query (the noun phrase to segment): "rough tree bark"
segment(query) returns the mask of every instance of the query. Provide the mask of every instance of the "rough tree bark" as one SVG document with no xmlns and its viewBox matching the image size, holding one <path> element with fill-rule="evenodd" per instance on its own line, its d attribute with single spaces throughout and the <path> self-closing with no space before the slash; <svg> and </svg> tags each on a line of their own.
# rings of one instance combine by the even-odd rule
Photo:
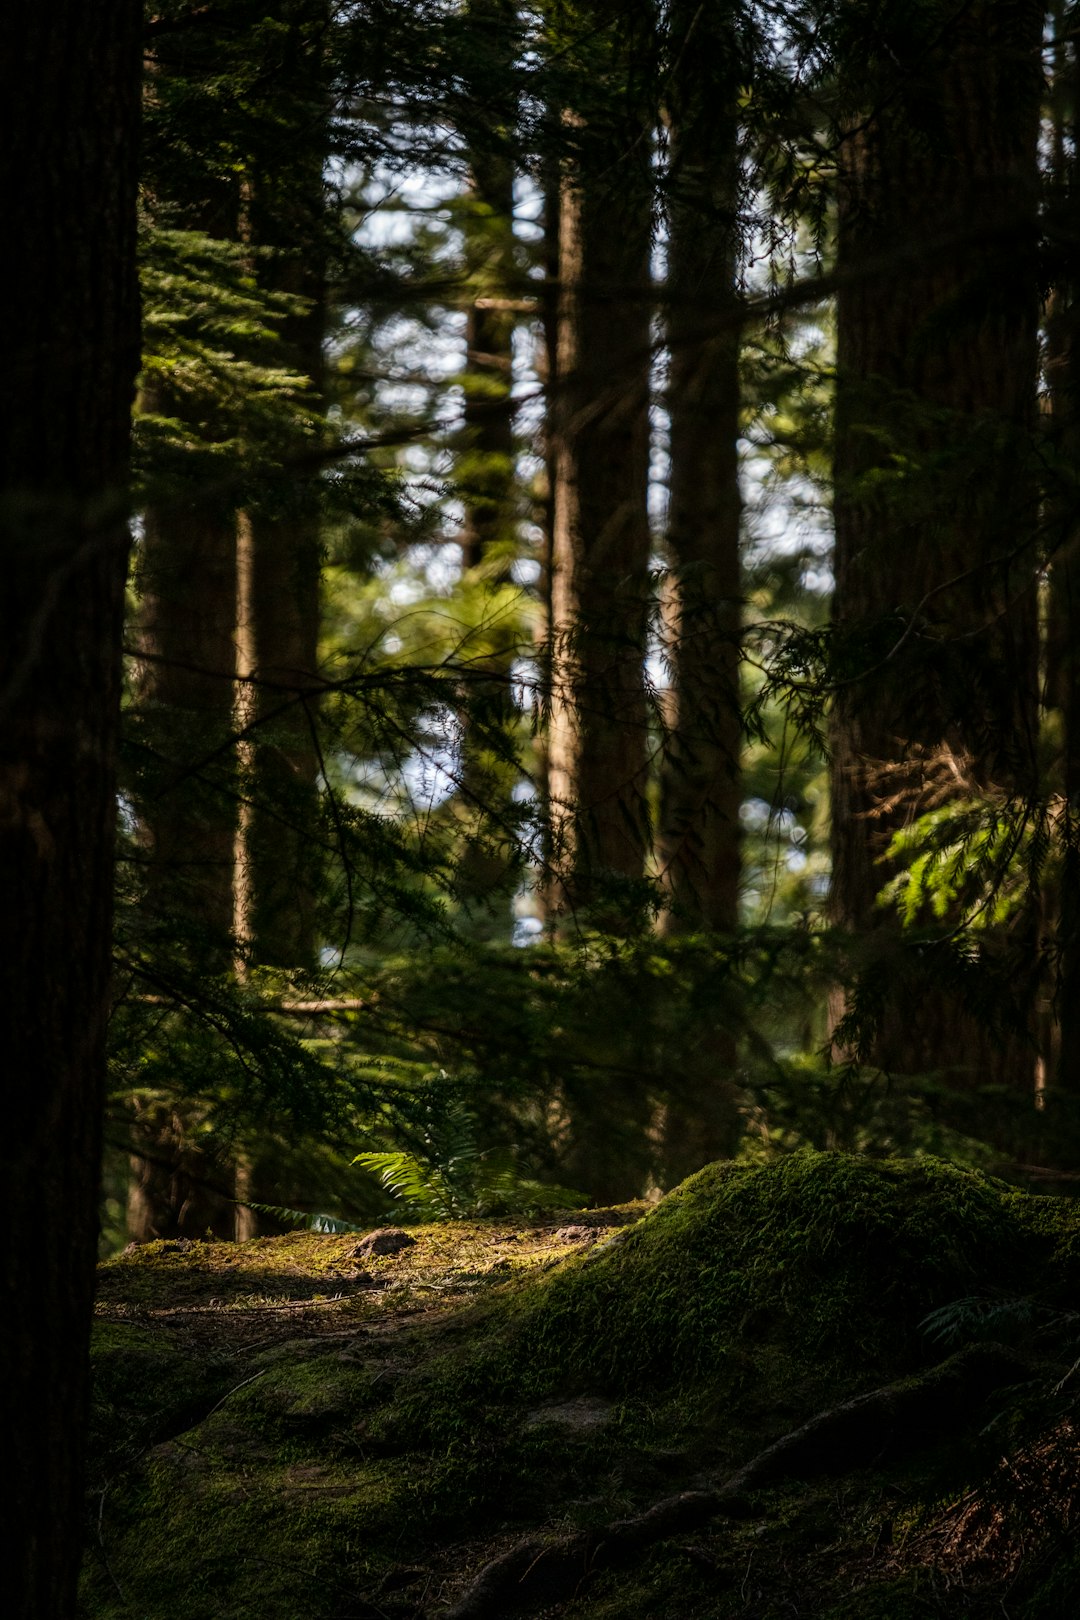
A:
<svg viewBox="0 0 1080 1620">
<path fill-rule="evenodd" d="M 923 809 L 967 793 L 1022 797 L 1035 787 L 1035 562 L 1023 539 L 1032 526 L 1031 483 L 1025 471 L 1036 402 L 1038 288 L 1035 259 L 1042 5 L 1033 0 L 983 1 L 970 6 L 885 7 L 866 61 L 853 67 L 878 93 L 841 143 L 840 163 L 838 343 L 835 443 L 835 623 L 849 648 L 832 715 L 833 911 L 838 924 L 885 950 L 896 929 L 875 901 L 890 872 L 879 861 L 892 834 Z M 994 1049 L 961 1022 L 955 1001 L 928 990 L 885 1016 L 873 1055 L 884 1068 L 959 1074 L 974 1064 L 986 1078 L 1032 1067 L 1021 1040 Z"/>
<path fill-rule="evenodd" d="M 648 517 L 652 160 L 655 119 L 653 16 L 649 4 L 618 7 L 596 1 L 566 9 L 566 50 L 573 72 L 563 123 L 564 152 L 559 204 L 558 375 L 549 397 L 554 519 L 551 590 L 551 687 L 548 735 L 548 782 L 554 880 L 550 898 L 564 928 L 584 924 L 618 934 L 641 924 L 643 880 L 651 833 L 647 793 L 649 742 L 644 668 L 650 591 Z M 595 1079 L 589 1086 L 566 1090 L 567 1144 L 563 1169 L 568 1181 L 607 1203 L 640 1192 L 648 1173 L 652 1108 L 645 1081 Z"/>
<path fill-rule="evenodd" d="M 703 8 L 695 0 L 678 0 L 669 7 L 668 117 L 670 149 L 668 224 L 667 325 L 670 372 L 667 405 L 670 427 L 668 550 L 671 569 L 665 615 L 669 669 L 668 740 L 662 763 L 657 856 L 669 903 L 659 922 L 667 936 L 706 930 L 731 935 L 737 926 L 740 867 L 740 501 L 738 465 L 740 335 L 735 280 L 739 243 L 738 198 L 737 64 L 734 5 Z M 737 1047 L 732 1032 L 717 1025 L 705 1032 L 681 1087 L 666 1109 L 663 1131 L 666 1172 L 672 1183 L 733 1149 L 740 1125 L 731 1094 Z"/>
<path fill-rule="evenodd" d="M 650 839 L 646 793 L 648 722 L 644 677 L 650 538 L 648 521 L 651 177 L 652 119 L 642 102 L 638 55 L 650 25 L 645 6 L 621 10 L 617 26 L 603 4 L 588 8 L 596 29 L 589 63 L 609 96 L 604 109 L 591 109 L 585 87 L 565 119 L 568 150 L 561 189 L 559 236 L 558 384 L 552 399 L 554 522 L 552 573 L 552 682 L 549 736 L 549 785 L 555 861 L 560 870 L 563 903 L 570 909 L 586 908 L 605 926 L 618 927 L 637 898 L 631 885 L 628 902 L 620 904 L 620 890 L 642 876 Z"/>
<path fill-rule="evenodd" d="M 7 1611 L 21 1620 L 67 1620 L 74 1613 L 82 1518 L 82 1439 L 96 1242 L 110 946 L 122 614 L 127 558 L 126 495 L 129 419 L 138 348 L 135 224 L 140 8 L 130 0 L 98 8 L 59 0 L 48 8 L 20 4 L 7 14 L 0 80 L 10 135 L 3 152 L 5 215 L 19 250 L 8 256 L 8 313 L 0 338 L 0 374 L 6 394 L 0 443 L 0 540 L 4 572 L 0 640 L 0 928 L 0 1006 L 10 1087 L 2 1151 L 3 1304 L 0 1313 L 0 1426 L 15 1487 L 3 1514 Z"/>
</svg>

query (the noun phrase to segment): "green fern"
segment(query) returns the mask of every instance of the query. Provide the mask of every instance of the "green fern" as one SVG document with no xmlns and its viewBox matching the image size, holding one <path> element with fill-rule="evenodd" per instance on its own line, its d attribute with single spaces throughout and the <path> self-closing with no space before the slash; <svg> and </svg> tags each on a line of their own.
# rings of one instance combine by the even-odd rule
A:
<svg viewBox="0 0 1080 1620">
<path fill-rule="evenodd" d="M 332 1235 L 367 1232 L 371 1225 L 360 1226 L 324 1213 L 314 1213 L 253 1201 L 237 1201 L 243 1207 L 268 1216 L 284 1225 L 318 1234 Z"/>
<path fill-rule="evenodd" d="M 455 1103 L 429 1118 L 417 1150 L 366 1151 L 356 1155 L 352 1162 L 378 1178 L 385 1191 L 403 1205 L 412 1219 L 438 1221 L 481 1217 L 498 1214 L 523 1214 L 551 1208 L 580 1208 L 589 1201 L 586 1196 L 570 1189 L 548 1185 L 522 1176 L 510 1154 L 482 1151 L 477 1144 L 473 1122 L 466 1108 Z"/>
</svg>

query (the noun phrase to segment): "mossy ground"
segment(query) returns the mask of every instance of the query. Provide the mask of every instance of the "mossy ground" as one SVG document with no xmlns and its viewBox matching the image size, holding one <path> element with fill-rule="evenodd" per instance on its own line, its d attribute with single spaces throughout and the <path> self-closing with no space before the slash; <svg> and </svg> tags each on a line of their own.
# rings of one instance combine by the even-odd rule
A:
<svg viewBox="0 0 1080 1620">
<path fill-rule="evenodd" d="M 416 1246 L 382 1259 L 355 1256 L 356 1237 L 300 1236 L 231 1244 L 149 1245 L 102 1267 L 85 1613 L 95 1620 L 329 1620 L 329 1616 L 437 1616 L 482 1564 L 525 1534 L 602 1526 L 680 1490 L 709 1487 L 818 1410 L 941 1359 L 919 1326 L 929 1311 L 986 1289 L 1074 1291 L 1080 1279 L 1080 1207 L 1059 1199 L 1034 1199 L 938 1162 L 886 1163 L 806 1153 L 763 1167 L 712 1165 L 653 1210 L 616 1211 L 595 1244 L 556 1237 L 556 1225 L 504 1221 L 412 1228 Z M 849 1619 L 1002 1612 L 993 1567 L 973 1572 L 926 1550 L 925 1525 L 992 1471 L 997 1453 L 978 1435 L 986 1414 L 962 1433 L 896 1448 L 871 1471 L 799 1481 L 755 1495 L 743 1515 L 645 1549 L 634 1567 L 597 1576 L 546 1613 L 601 1620 L 809 1615 Z M 1027 1588 L 1012 1569 L 1013 1613 L 1043 1620 L 1050 1589 L 1064 1616 L 1080 1584 L 1042 1541 Z"/>
</svg>

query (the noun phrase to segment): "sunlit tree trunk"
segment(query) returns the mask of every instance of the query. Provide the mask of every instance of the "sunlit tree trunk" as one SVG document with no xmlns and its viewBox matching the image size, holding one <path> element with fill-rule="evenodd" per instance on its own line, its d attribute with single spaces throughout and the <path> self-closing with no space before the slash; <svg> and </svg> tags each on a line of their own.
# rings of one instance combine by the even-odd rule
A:
<svg viewBox="0 0 1080 1620">
<path fill-rule="evenodd" d="M 0 608 L 0 999 L 8 1089 L 0 1181 L 3 1229 L 0 1424 L 12 1489 L 5 1504 L 4 1607 L 17 1620 L 71 1620 L 83 1526 L 83 1435 L 88 1393 L 87 1353 L 97 1240 L 105 1029 L 108 1011 L 122 619 L 128 546 L 126 499 L 129 422 L 138 351 L 135 210 L 140 8 L 126 0 L 100 7 L 59 1 L 46 8 L 20 4 L 6 15 L 0 82 L 9 135 L 5 150 L 5 215 L 18 248 L 7 256 L 8 315 L 0 337 L 0 371 L 6 395 L 0 451 L 0 533 L 4 586 Z"/>
<path fill-rule="evenodd" d="M 668 116 L 670 149 L 666 307 L 670 365 L 667 407 L 670 426 L 668 545 L 670 572 L 665 629 L 670 676 L 667 746 L 663 758 L 657 858 L 669 901 L 660 926 L 669 935 L 706 931 L 732 934 L 737 926 L 740 865 L 740 503 L 738 461 L 740 335 L 735 288 L 738 247 L 737 60 L 732 6 L 702 7 L 693 0 L 679 0 L 669 8 Z M 737 1046 L 732 1031 L 717 1026 L 702 1032 L 702 1047 L 666 1113 L 663 1151 L 673 1181 L 732 1149 L 740 1124 L 731 1099 Z"/>
<path fill-rule="evenodd" d="M 609 82 L 622 86 L 603 116 L 590 123 L 588 97 L 568 115 L 559 227 L 558 381 L 552 400 L 554 515 L 552 574 L 552 683 L 549 740 L 549 782 L 555 861 L 560 870 L 563 902 L 569 912 L 618 929 L 633 917 L 651 836 L 647 803 L 648 723 L 644 678 L 650 538 L 648 522 L 651 179 L 651 121 L 641 105 L 634 58 L 649 23 L 640 6 L 598 35 Z"/>
<path fill-rule="evenodd" d="M 1030 0 L 884 12 L 864 70 L 881 92 L 843 142 L 840 165 L 838 338 L 835 465 L 835 623 L 847 646 L 832 714 L 833 912 L 838 923 L 886 951 L 895 926 L 875 902 L 889 872 L 879 861 L 892 834 L 923 809 L 970 794 L 1024 797 L 1035 787 L 1036 613 L 1030 448 L 1036 397 L 1038 285 L 1034 259 L 1042 6 Z M 955 1002 L 933 989 L 932 949 L 927 985 L 884 1018 L 874 1057 L 888 1069 L 1002 1076 L 1030 1086 L 1032 1059 L 1022 1039 L 992 1050 L 959 1015 Z"/>
<path fill-rule="evenodd" d="M 553 486 L 551 685 L 548 754 L 552 860 L 559 877 L 554 899 L 566 927 L 584 924 L 619 933 L 639 924 L 651 828 L 647 797 L 649 742 L 644 670 L 650 589 L 648 496 L 651 311 L 652 136 L 654 128 L 652 11 L 644 4 L 618 10 L 599 4 L 572 9 L 578 49 L 576 103 L 566 114 L 559 219 L 558 373 L 550 397 Z M 604 1202 L 640 1191 L 647 1174 L 651 1107 L 645 1086 L 625 1076 L 609 1083 L 599 1072 L 592 1087 L 571 1101 L 566 1177 Z"/>
<path fill-rule="evenodd" d="M 549 159 L 544 172 L 543 249 L 544 282 L 539 305 L 540 318 L 536 344 L 537 370 L 551 403 L 558 395 L 558 306 L 560 187 L 557 163 Z M 541 534 L 539 594 L 542 615 L 537 633 L 539 692 L 551 691 L 553 612 L 552 592 L 555 516 L 555 455 L 554 412 L 549 402 L 542 435 L 543 470 L 536 494 L 535 517 Z M 541 870 L 536 896 L 537 911 L 549 936 L 557 926 L 559 898 L 553 855 L 548 727 L 537 726 L 533 752 L 540 843 L 536 853 Z"/>
</svg>

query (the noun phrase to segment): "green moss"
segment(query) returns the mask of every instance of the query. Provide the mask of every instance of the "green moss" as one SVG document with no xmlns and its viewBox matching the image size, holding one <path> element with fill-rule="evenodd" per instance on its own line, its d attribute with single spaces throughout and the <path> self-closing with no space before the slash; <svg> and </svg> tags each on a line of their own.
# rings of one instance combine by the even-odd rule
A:
<svg viewBox="0 0 1080 1620">
<path fill-rule="evenodd" d="M 189 1428 L 227 1389 L 232 1361 L 214 1354 L 193 1354 L 190 1347 L 144 1327 L 122 1323 L 97 1323 L 93 1334 L 91 1349 L 92 1374 L 89 1443 L 93 1481 L 108 1478 L 115 1468 L 164 1436 Z"/>
<path fill-rule="evenodd" d="M 760 1168 L 727 1163 L 708 1167 L 677 1190 L 618 1244 L 549 1280 L 519 1326 L 529 1363 L 546 1371 L 587 1362 L 592 1376 L 619 1388 L 634 1388 L 660 1379 L 707 1380 L 741 1343 L 781 1343 L 806 1360 L 824 1358 L 850 1369 L 893 1363 L 919 1350 L 918 1325 L 928 1311 L 982 1284 L 1030 1284 L 1031 1272 L 1051 1255 L 1050 1235 L 1034 1231 L 1016 1218 L 1017 1197 L 980 1175 L 935 1161 L 877 1163 L 844 1155 L 806 1152 Z"/>
<path fill-rule="evenodd" d="M 804 1152 L 765 1166 L 717 1163 L 693 1177 L 632 1228 L 520 1289 L 513 1298 L 490 1303 L 475 1329 L 476 1352 L 457 1348 L 425 1371 L 417 1388 L 404 1390 L 394 1415 L 399 1422 L 449 1432 L 488 1400 L 538 1400 L 558 1390 L 586 1389 L 659 1401 L 669 1389 L 700 1408 L 719 1398 L 738 1400 L 743 1430 L 756 1405 L 790 1419 L 827 1388 L 837 1392 L 884 1380 L 936 1356 L 920 1325 L 930 1310 L 983 1288 L 1029 1288 L 1062 1268 L 1062 1254 L 1080 1229 L 1077 1207 L 1062 1200 L 1034 1200 L 974 1172 L 932 1160 L 875 1162 L 836 1153 Z"/>
<path fill-rule="evenodd" d="M 918 1326 L 930 1309 L 994 1286 L 1028 1292 L 1051 1280 L 1074 1288 L 1080 1276 L 1080 1214 L 1064 1200 L 1036 1200 L 939 1162 L 876 1163 L 835 1154 L 802 1153 L 764 1167 L 710 1166 L 633 1226 L 583 1253 L 554 1244 L 551 1231 L 499 1223 L 416 1229 L 417 1248 L 377 1264 L 406 1289 L 381 1291 L 362 1318 L 347 1301 L 311 1318 L 302 1303 L 258 1316 L 244 1300 L 325 1294 L 356 1240 L 301 1237 L 139 1253 L 109 1267 L 106 1309 L 143 1313 L 139 1325 L 106 1323 L 98 1339 L 99 1447 L 115 1432 L 127 1437 L 103 1472 L 99 1542 L 92 1536 L 84 1602 L 93 1620 L 297 1620 L 369 1610 L 405 1613 L 415 1598 L 381 1596 L 380 1583 L 410 1561 L 464 1572 L 536 1526 L 596 1526 L 744 1462 L 757 1448 L 826 1405 L 938 1358 Z M 779 1617 L 792 1594 L 812 1593 L 812 1612 L 842 1620 L 937 1615 L 933 1584 L 917 1571 L 878 1577 L 867 1554 L 877 1528 L 869 1503 L 883 1482 L 859 1482 L 843 1506 L 833 1487 L 768 1493 L 760 1524 L 720 1524 L 692 1544 L 655 1546 L 633 1570 L 610 1574 L 564 1611 L 594 1620 L 731 1619 L 746 1612 L 746 1570 L 761 1571 L 755 1614 Z M 902 1475 L 908 1510 L 938 1499 L 940 1460 L 925 1456 Z M 176 1286 L 198 1305 L 198 1339 L 178 1337 L 192 1311 L 170 1312 Z M 429 1320 L 403 1314 L 412 1291 L 439 1303 Z M 604 1396 L 573 1410 L 600 1414 L 596 1422 L 575 1420 L 569 1396 Z M 469 1304 L 476 1278 L 489 1280 L 482 1303 Z"/>
</svg>

